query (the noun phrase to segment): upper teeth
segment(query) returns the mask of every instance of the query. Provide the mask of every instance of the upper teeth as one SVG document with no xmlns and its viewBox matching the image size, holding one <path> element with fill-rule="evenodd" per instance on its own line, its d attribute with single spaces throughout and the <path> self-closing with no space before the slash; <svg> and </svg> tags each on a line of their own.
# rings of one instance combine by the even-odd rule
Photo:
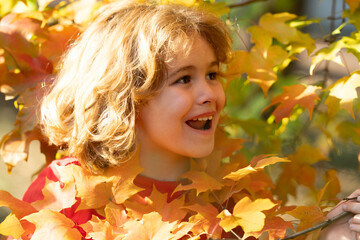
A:
<svg viewBox="0 0 360 240">
<path fill-rule="evenodd" d="M 197 118 L 192 119 L 194 120 L 203 121 L 212 120 L 213 116 L 209 116 L 210 117 Z"/>
</svg>

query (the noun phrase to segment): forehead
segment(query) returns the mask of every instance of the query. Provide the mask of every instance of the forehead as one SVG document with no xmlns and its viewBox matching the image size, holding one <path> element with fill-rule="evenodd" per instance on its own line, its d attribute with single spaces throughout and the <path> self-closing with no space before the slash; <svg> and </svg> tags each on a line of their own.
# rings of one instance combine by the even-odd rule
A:
<svg viewBox="0 0 360 240">
<path fill-rule="evenodd" d="M 188 38 L 182 42 L 177 42 L 176 47 L 168 56 L 165 62 L 167 70 L 170 71 L 174 69 L 183 65 L 190 64 L 195 64 L 200 61 L 206 64 L 211 64 L 209 63 L 217 62 L 217 57 L 214 49 L 207 40 L 200 36 L 196 36 L 192 38 Z M 205 56 L 205 59 L 201 58 Z"/>
</svg>

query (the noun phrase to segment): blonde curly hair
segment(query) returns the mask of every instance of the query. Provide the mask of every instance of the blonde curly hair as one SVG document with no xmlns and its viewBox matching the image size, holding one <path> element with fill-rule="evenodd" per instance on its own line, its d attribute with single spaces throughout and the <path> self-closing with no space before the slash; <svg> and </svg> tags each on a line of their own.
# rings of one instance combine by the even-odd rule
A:
<svg viewBox="0 0 360 240">
<path fill-rule="evenodd" d="M 41 124 L 44 134 L 48 137 L 50 142 L 58 146 L 65 145 L 71 155 L 77 157 L 80 163 L 91 171 L 98 172 L 107 167 L 117 165 L 136 150 L 135 131 L 136 109 L 161 90 L 167 73 L 166 64 L 179 52 L 190 48 L 193 39 L 198 35 L 204 38 L 213 48 L 218 61 L 223 63 L 228 61 L 231 53 L 231 37 L 223 22 L 217 17 L 203 10 L 177 5 L 159 5 L 140 3 L 123 3 L 123 1 L 106 5 L 92 24 L 88 27 L 74 44 L 63 59 L 61 70 L 57 78 L 48 93 L 43 99 L 41 107 Z"/>
</svg>

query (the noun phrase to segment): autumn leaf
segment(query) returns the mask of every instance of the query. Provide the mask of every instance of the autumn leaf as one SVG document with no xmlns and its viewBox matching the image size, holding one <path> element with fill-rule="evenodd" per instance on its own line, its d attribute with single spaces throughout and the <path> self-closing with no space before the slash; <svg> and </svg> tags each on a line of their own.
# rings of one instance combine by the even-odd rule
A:
<svg viewBox="0 0 360 240">
<path fill-rule="evenodd" d="M 288 158 L 292 160 L 293 162 L 309 164 L 313 164 L 318 162 L 322 160 L 328 160 L 320 151 L 318 148 L 308 145 L 310 144 L 305 144 L 300 146 L 299 146 L 296 152 L 293 154 L 288 155 Z"/>
<path fill-rule="evenodd" d="M 132 158 L 116 167 L 109 168 L 101 175 L 92 174 L 83 168 L 74 164 L 62 167 L 57 167 L 60 174 L 60 180 L 66 184 L 75 184 L 77 193 L 77 197 L 81 197 L 81 202 L 77 210 L 84 209 L 94 209 L 103 207 L 112 201 L 115 203 L 120 204 L 141 190 L 141 188 L 137 187 L 133 182 L 134 178 L 143 170 L 138 164 L 138 154 L 135 154 Z"/>
<path fill-rule="evenodd" d="M 124 224 L 124 228 L 127 230 L 127 234 L 125 235 L 124 240 L 143 239 L 161 240 L 166 239 L 171 239 L 175 236 L 172 232 L 173 228 L 176 226 L 176 222 L 171 223 L 161 220 L 161 215 L 156 212 L 152 212 L 144 215 L 141 221 L 130 221 Z"/>
<path fill-rule="evenodd" d="M 326 183 L 324 187 L 318 192 L 317 197 L 317 201 L 319 205 L 321 202 L 322 201 L 336 201 L 336 197 L 337 195 L 341 190 L 341 188 L 339 180 L 337 176 L 337 173 L 335 169 L 329 169 L 325 174 L 325 179 Z"/>
<path fill-rule="evenodd" d="M 167 221 L 171 222 L 184 219 L 187 213 L 188 212 L 181 208 L 184 206 L 184 197 L 172 200 L 171 202 L 168 202 L 168 198 L 167 193 L 161 193 L 157 190 L 155 186 L 154 186 L 150 196 L 146 197 L 141 201 L 144 203 L 139 203 L 138 199 L 130 199 L 124 202 L 127 211 L 129 216 L 135 219 L 142 218 L 143 215 L 148 213 L 155 212 L 159 213 L 163 221 Z"/>
<path fill-rule="evenodd" d="M 223 184 L 219 182 L 215 179 L 206 173 L 202 171 L 189 171 L 185 173 L 180 177 L 189 179 L 193 182 L 192 183 L 187 185 L 178 185 L 174 191 L 174 192 L 187 190 L 194 189 L 196 190 L 196 195 L 198 195 L 203 192 L 214 190 L 217 190 L 222 188 Z"/>
<path fill-rule="evenodd" d="M 294 229 L 294 228 L 291 223 L 284 220 L 280 217 L 276 216 L 271 218 L 266 218 L 265 222 L 264 227 L 261 231 L 257 232 L 250 233 L 246 233 L 243 237 L 244 238 L 248 238 L 246 237 L 252 236 L 256 238 L 259 238 L 264 232 L 268 232 L 269 238 L 269 240 L 273 240 L 280 239 L 284 238 L 288 229 Z"/>
<path fill-rule="evenodd" d="M 339 103 L 340 107 L 344 109 L 354 118 L 355 118 L 354 112 L 353 109 L 353 103 L 354 99 L 358 98 L 357 92 L 356 89 L 360 87 L 360 71 L 355 71 L 357 72 L 354 72 L 349 76 L 344 77 L 338 80 L 327 89 L 330 91 L 329 95 L 338 99 L 339 99 Z M 331 109 L 334 108 L 330 105 L 327 106 Z"/>
<path fill-rule="evenodd" d="M 99 219 L 97 216 L 92 216 L 92 219 L 84 224 L 80 225 L 87 233 L 87 237 L 92 239 L 101 240 L 119 240 L 123 238 L 125 234 L 125 232 L 122 227 L 122 225 L 115 226 L 110 224 L 108 221 Z"/>
<path fill-rule="evenodd" d="M 256 169 L 260 169 L 272 164 L 274 164 L 280 162 L 290 162 L 290 160 L 272 155 L 260 155 L 253 157 L 250 162 L 251 165 Z"/>
<path fill-rule="evenodd" d="M 25 232 L 19 220 L 14 214 L 10 213 L 0 224 L 0 235 L 9 236 L 11 236 L 15 238 L 16 239 L 20 238 L 23 233 Z"/>
<path fill-rule="evenodd" d="M 310 85 L 306 86 L 299 84 L 297 85 L 286 86 L 282 88 L 284 90 L 282 94 L 272 99 L 270 104 L 266 109 L 265 107 L 264 111 L 273 106 L 277 106 L 276 107 L 273 113 L 275 117 L 275 123 L 279 123 L 281 119 L 290 117 L 293 110 L 296 105 L 299 105 L 308 109 L 311 118 L 312 114 L 316 101 L 320 99 L 316 92 L 320 87 Z"/>
<path fill-rule="evenodd" d="M 255 201 L 251 201 L 249 197 L 245 197 L 238 202 L 237 202 L 235 206 L 232 214 L 225 210 L 221 212 L 218 216 L 218 218 L 221 218 L 220 226 L 227 232 L 236 227 L 237 226 L 241 226 L 245 233 L 252 232 L 260 231 L 264 226 L 266 216 L 262 211 L 270 209 L 277 205 L 270 201 L 270 199 L 256 199 Z"/>
<path fill-rule="evenodd" d="M 301 231 L 308 228 L 313 226 L 318 223 L 324 219 L 324 215 L 320 208 L 316 206 L 298 206 L 293 210 L 289 211 L 286 213 L 300 220 L 300 224 L 298 226 L 297 231 Z"/>
<path fill-rule="evenodd" d="M 191 222 L 195 224 L 195 225 L 192 229 L 192 231 L 199 234 L 203 233 L 207 233 L 210 237 L 215 238 L 219 238 L 221 237 L 222 229 L 219 224 L 221 219 L 217 218 L 217 217 L 219 213 L 218 209 L 212 205 L 213 204 L 208 203 L 201 205 L 197 203 L 189 206 L 187 206 L 183 207 L 185 208 L 193 211 L 197 213 L 196 214 L 190 217 L 189 222 Z"/>
<path fill-rule="evenodd" d="M 63 214 L 49 210 L 41 210 L 41 211 L 29 215 L 22 218 L 36 225 L 36 229 L 31 239 L 34 240 L 42 240 L 46 239 L 59 240 L 81 240 L 82 236 L 78 230 L 74 228 L 75 223 L 71 220 L 67 218 Z"/>
<path fill-rule="evenodd" d="M 5 191 L 1 190 L 0 191 L 0 206 L 3 207 L 8 207 L 17 218 L 20 219 L 27 215 L 37 212 L 35 208 L 29 203 L 25 202 L 14 197 L 9 193 Z"/>
<path fill-rule="evenodd" d="M 251 160 L 251 164 L 243 168 L 241 168 L 235 171 L 230 173 L 223 178 L 226 179 L 230 179 L 234 181 L 238 181 L 244 177 L 261 169 L 262 169 L 267 166 L 273 164 L 280 162 L 290 162 L 286 158 L 282 158 L 274 156 L 268 155 L 260 155 L 255 157 Z"/>
</svg>

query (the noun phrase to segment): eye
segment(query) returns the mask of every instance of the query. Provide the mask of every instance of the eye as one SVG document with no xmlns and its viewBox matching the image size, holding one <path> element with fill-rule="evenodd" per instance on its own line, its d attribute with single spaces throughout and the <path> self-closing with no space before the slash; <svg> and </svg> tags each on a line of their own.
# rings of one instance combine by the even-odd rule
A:
<svg viewBox="0 0 360 240">
<path fill-rule="evenodd" d="M 187 76 L 184 76 L 175 81 L 175 83 L 184 84 L 186 84 L 190 82 L 191 81 L 191 77 L 189 75 L 185 75 Z"/>
<path fill-rule="evenodd" d="M 217 72 L 212 72 L 207 75 L 207 79 L 212 80 L 216 80 L 217 78 Z"/>
</svg>

